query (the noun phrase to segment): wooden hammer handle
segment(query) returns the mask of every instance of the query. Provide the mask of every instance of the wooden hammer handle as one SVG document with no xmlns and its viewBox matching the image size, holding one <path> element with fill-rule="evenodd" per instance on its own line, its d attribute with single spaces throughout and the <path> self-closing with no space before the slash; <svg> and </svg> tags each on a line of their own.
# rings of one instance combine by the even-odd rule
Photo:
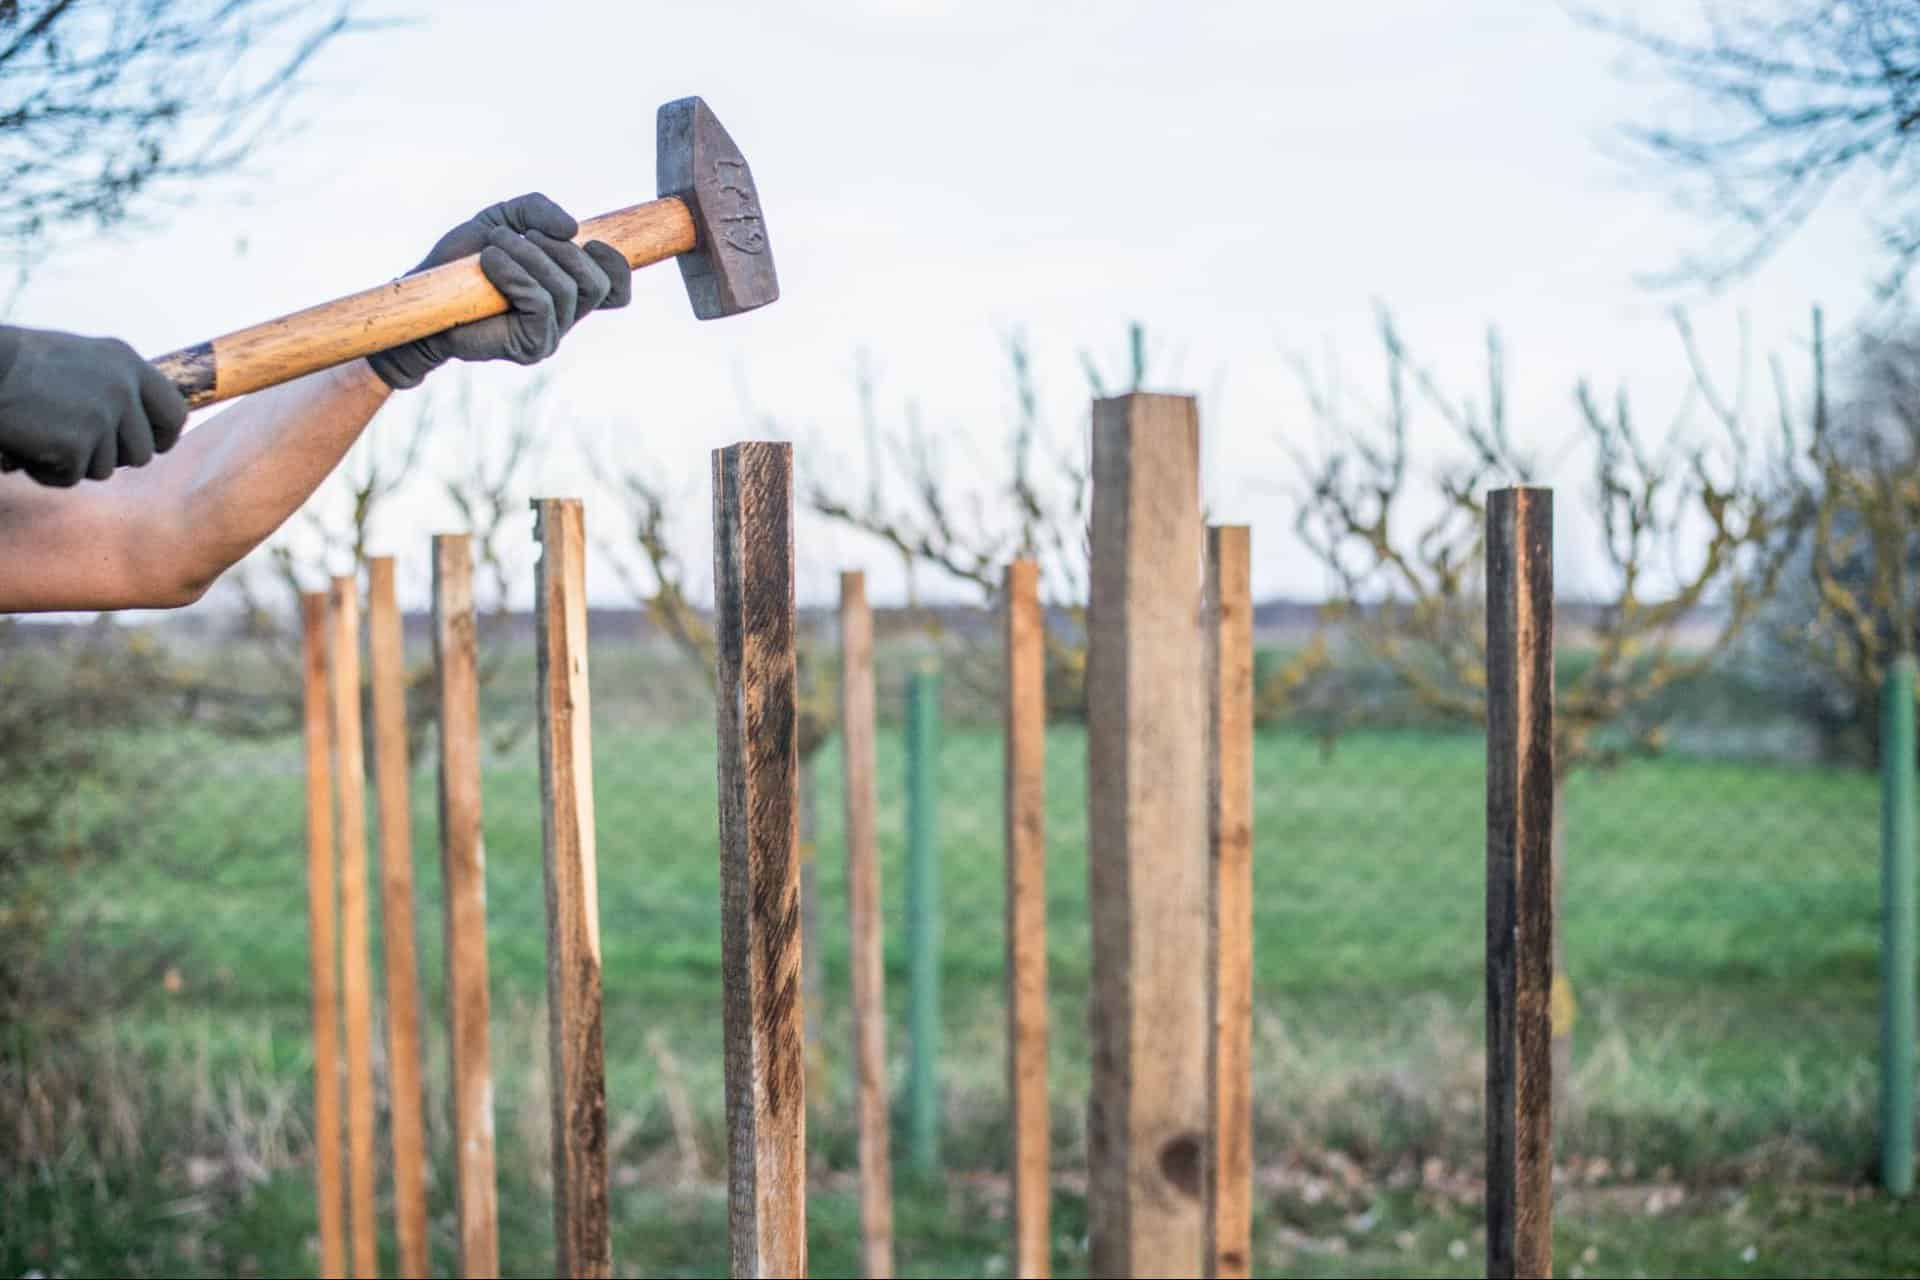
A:
<svg viewBox="0 0 1920 1280">
<path fill-rule="evenodd" d="M 442 331 L 450 327 L 506 312 L 510 305 L 483 275 L 477 254 L 158 357 L 152 361 L 196 408 L 272 386 Z M 575 242 L 604 241 L 623 254 L 636 269 L 695 249 L 698 236 L 692 216 L 684 201 L 670 196 L 605 214 L 582 223 Z"/>
</svg>

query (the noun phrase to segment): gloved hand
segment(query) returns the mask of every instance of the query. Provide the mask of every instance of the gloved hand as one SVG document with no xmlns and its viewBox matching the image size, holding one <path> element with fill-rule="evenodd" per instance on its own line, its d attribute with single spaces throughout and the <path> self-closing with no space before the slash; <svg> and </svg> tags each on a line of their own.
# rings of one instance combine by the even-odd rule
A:
<svg viewBox="0 0 1920 1280">
<path fill-rule="evenodd" d="M 595 309 L 624 307 L 631 298 L 631 270 L 621 252 L 598 240 L 582 246 L 571 243 L 579 228 L 576 220 L 544 195 L 533 193 L 491 206 L 444 236 L 410 275 L 479 252 L 481 270 L 512 306 L 507 313 L 461 325 L 369 357 L 374 371 L 394 389 L 414 388 L 436 366 L 450 359 L 473 361 L 508 359 L 524 365 L 547 358 L 578 318 Z"/>
<path fill-rule="evenodd" d="M 104 481 L 120 466 L 142 466 L 174 445 L 188 417 L 188 405 L 171 382 L 123 341 L 27 328 L 0 327 L 0 471 L 23 470 L 43 485 L 70 487 L 84 477 Z"/>
</svg>

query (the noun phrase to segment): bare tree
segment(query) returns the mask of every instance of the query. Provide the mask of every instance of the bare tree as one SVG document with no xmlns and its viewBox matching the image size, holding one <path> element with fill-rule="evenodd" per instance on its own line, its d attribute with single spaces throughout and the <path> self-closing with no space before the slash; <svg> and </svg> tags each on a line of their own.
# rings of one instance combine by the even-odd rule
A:
<svg viewBox="0 0 1920 1280">
<path fill-rule="evenodd" d="M 1014 404 L 1004 472 L 981 489 L 960 493 L 938 440 L 929 433 L 911 401 L 891 430 L 879 422 L 871 370 L 864 361 L 858 369 L 858 390 L 869 453 L 866 491 L 858 498 L 820 471 L 810 478 L 804 501 L 815 514 L 874 538 L 897 554 L 907 577 L 910 607 L 921 603 L 920 575 L 929 571 L 969 590 L 983 607 L 999 599 L 1003 566 L 1013 558 L 1031 558 L 1041 566 L 1050 698 L 1056 712 L 1078 714 L 1084 685 L 1087 573 L 1090 478 L 1083 438 L 1062 445 L 1043 418 L 1030 347 L 1023 334 L 1013 333 L 1006 342 Z M 1147 346 L 1142 326 L 1128 329 L 1128 365 L 1118 390 L 1138 389 L 1147 378 Z M 1096 394 L 1107 394 L 1109 386 L 1092 355 L 1081 352 L 1081 366 Z M 960 677 L 982 684 L 993 679 L 991 662 L 963 663 Z M 938 615 L 926 610 L 922 618 L 931 635 L 939 633 Z"/>
<path fill-rule="evenodd" d="M 1715 283 L 1745 272 L 1769 256 L 1846 180 L 1876 181 L 1877 228 L 1891 259 L 1884 287 L 1899 290 L 1920 251 L 1920 154 L 1911 145 L 1920 116 L 1920 9 L 1902 0 L 1774 0 L 1755 6 L 1702 2 L 1698 33 L 1684 35 L 1618 20 L 1588 8 L 1577 11 L 1583 21 L 1651 59 L 1688 100 L 1684 119 L 1635 125 L 1627 130 L 1631 145 L 1673 179 L 1682 198 L 1715 214 L 1723 223 L 1715 244 L 1684 262 L 1676 275 Z"/>
<path fill-rule="evenodd" d="M 1807 532 L 1792 575 L 1768 609 L 1759 648 L 1761 675 L 1790 698 L 1797 712 L 1822 728 L 1830 753 L 1865 763 L 1878 755 L 1880 721 L 1876 711 L 1890 659 L 1913 650 L 1920 630 L 1920 607 L 1913 588 L 1920 569 L 1920 339 L 1908 331 L 1866 336 L 1841 365 L 1841 392 L 1830 399 L 1824 380 L 1817 386 L 1810 444 L 1794 476 L 1799 521 Z M 1824 338 L 1819 312 L 1814 313 L 1814 344 L 1824 367 Z"/>
<path fill-rule="evenodd" d="M 1563 674 L 1557 695 L 1558 764 L 1563 773 L 1661 742 L 1655 703 L 1659 693 L 1704 669 L 1748 625 L 1777 580 L 1791 543 L 1792 513 L 1778 480 L 1795 438 L 1787 434 L 1770 454 L 1756 450 L 1756 416 L 1744 391 L 1723 395 L 1701 358 L 1683 315 L 1678 320 L 1694 388 L 1664 432 L 1664 446 L 1651 448 L 1624 389 L 1604 398 L 1588 380 L 1575 387 L 1574 404 L 1594 460 L 1588 507 L 1598 520 L 1607 580 L 1582 637 L 1591 660 Z M 1488 333 L 1484 398 L 1451 396 L 1410 354 L 1389 313 L 1379 315 L 1386 381 L 1385 403 L 1358 418 L 1346 408 L 1353 398 L 1302 366 L 1308 405 L 1333 444 L 1321 457 L 1298 455 L 1304 481 L 1295 527 L 1333 584 L 1326 613 L 1360 650 L 1390 670 L 1414 702 L 1443 717 L 1478 723 L 1485 714 L 1483 559 L 1486 491 L 1501 484 L 1534 483 L 1538 467 L 1513 442 L 1508 417 L 1503 348 L 1497 333 Z M 1409 452 L 1415 419 L 1424 411 L 1440 418 L 1464 449 L 1436 466 L 1428 491 Z M 1720 438 L 1702 441 L 1689 424 L 1703 405 Z M 1687 639 L 1685 626 L 1712 617 L 1711 640 Z M 1606 740 L 1609 728 L 1627 729 L 1626 742 Z M 1782 404 L 1781 427 L 1791 431 L 1791 407 Z"/>
<path fill-rule="evenodd" d="M 164 197 L 184 195 L 192 184 L 237 169 L 272 130 L 312 60 L 342 34 L 372 25 L 356 15 L 353 0 L 316 4 L 290 0 L 0 0 L 0 241 L 19 265 L 30 263 L 59 233 L 85 225 L 99 230 L 158 207 Z"/>
</svg>

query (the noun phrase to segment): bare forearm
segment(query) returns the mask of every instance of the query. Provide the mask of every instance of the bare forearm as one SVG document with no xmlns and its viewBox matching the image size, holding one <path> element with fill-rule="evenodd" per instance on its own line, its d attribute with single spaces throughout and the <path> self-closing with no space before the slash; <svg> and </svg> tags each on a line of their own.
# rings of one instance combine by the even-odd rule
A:
<svg viewBox="0 0 1920 1280">
<path fill-rule="evenodd" d="M 362 360 L 253 395 L 188 433 L 170 451 L 143 467 L 120 469 L 110 479 L 69 489 L 47 488 L 20 474 L 0 476 L 0 612 L 177 607 L 192 601 L 296 511 L 347 451 L 391 392 Z"/>
<path fill-rule="evenodd" d="M 302 505 L 342 458 L 392 392 L 362 360 L 255 394 L 186 435 L 173 452 L 147 469 L 161 491 L 154 495 L 159 507 L 181 523 L 184 536 L 175 541 L 188 578 L 210 582 L 267 538 Z"/>
</svg>

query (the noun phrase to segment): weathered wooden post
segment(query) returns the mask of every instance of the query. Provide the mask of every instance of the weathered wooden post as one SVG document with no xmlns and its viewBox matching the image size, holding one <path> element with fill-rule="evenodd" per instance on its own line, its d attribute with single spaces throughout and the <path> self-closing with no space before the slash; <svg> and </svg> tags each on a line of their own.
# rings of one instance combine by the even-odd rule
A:
<svg viewBox="0 0 1920 1280">
<path fill-rule="evenodd" d="M 1007 1068 L 1012 1127 L 1013 1274 L 1026 1280 L 1043 1280 L 1050 1275 L 1050 1111 L 1047 1074 L 1048 1054 L 1045 844 L 1045 630 L 1038 594 L 1038 566 L 1033 560 L 1015 560 L 1005 570 L 1003 590 L 1006 679 L 1004 708 L 1005 754 L 1004 807 L 1006 855 L 1005 924 L 1007 1003 Z"/>
<path fill-rule="evenodd" d="M 372 1027 L 365 808 L 365 772 L 361 701 L 359 600 L 355 575 L 333 578 L 330 598 L 329 683 L 337 806 L 335 823 L 339 850 L 342 968 L 347 1078 L 348 1198 L 353 1274 L 370 1278 L 378 1273 L 378 1225 L 375 1206 L 376 1174 L 376 1125 L 371 1046 Z"/>
<path fill-rule="evenodd" d="M 1201 516 L 1199 507 L 1197 407 L 1190 397 L 1138 393 L 1094 402 L 1092 445 L 1091 593 L 1088 682 L 1090 916 L 1092 928 L 1092 1094 L 1088 1115 L 1090 1274 L 1116 1277 L 1202 1275 L 1206 1241 L 1203 1189 L 1207 1088 L 1207 807 L 1205 798 Z"/>
<path fill-rule="evenodd" d="M 485 848 L 482 829 L 476 626 L 472 589 L 473 559 L 469 534 L 434 537 L 433 619 L 439 738 L 439 798 L 447 1004 L 452 1083 L 451 1102 L 459 1274 L 469 1280 L 492 1280 L 499 1273 L 486 936 Z"/>
<path fill-rule="evenodd" d="M 794 623 L 792 451 L 785 443 L 742 443 L 713 453 L 719 814 L 725 1037 L 725 1087 L 729 1140 L 729 1230 L 732 1274 L 737 1277 L 803 1277 L 806 1273 L 805 1188 L 805 1083 L 797 815 L 798 760 Z"/>
<path fill-rule="evenodd" d="M 339 1280 L 347 1270 L 342 1174 L 340 1098 L 338 956 L 334 812 L 328 701 L 328 604 L 324 591 L 301 594 L 303 633 L 303 716 L 306 777 L 310 968 L 314 1070 L 315 1183 L 321 1276 L 327 1280 Z"/>
<path fill-rule="evenodd" d="M 1210 952 L 1209 957 L 1209 1153 L 1207 1186 L 1208 1276 L 1224 1278 L 1247 1277 L 1251 1274 L 1252 1154 L 1251 1048 L 1252 1028 L 1252 821 L 1253 673 L 1250 572 L 1250 531 L 1244 526 L 1214 526 L 1207 534 L 1207 643 Z"/>
<path fill-rule="evenodd" d="M 894 1272 L 890 1151 L 890 1100 L 885 1043 L 884 940 L 875 819 L 876 759 L 872 620 L 862 572 L 843 572 L 840 577 L 841 703 L 850 952 L 853 1010 L 863 1274 L 873 1280 L 887 1280 Z"/>
<path fill-rule="evenodd" d="M 418 968 L 414 923 L 409 764 L 407 745 L 403 637 L 392 557 L 375 557 L 368 560 L 368 622 L 381 880 L 381 912 L 387 1000 L 389 1107 L 396 1236 L 400 1276 L 425 1278 L 430 1275 L 420 1054 Z"/>
<path fill-rule="evenodd" d="M 1552 1063 L 1554 737 L 1552 491 L 1540 488 L 1509 488 L 1489 495 L 1486 544 L 1487 636 L 1487 837 L 1486 968 L 1487 1274 L 1496 1279 L 1551 1275 Z"/>
<path fill-rule="evenodd" d="M 553 1182 L 558 1276 L 603 1277 L 611 1275 L 601 961 L 591 744 L 583 509 L 578 499 L 545 499 L 534 502 L 541 553 L 536 578 L 539 729 L 548 938 L 548 990 Z"/>
</svg>

